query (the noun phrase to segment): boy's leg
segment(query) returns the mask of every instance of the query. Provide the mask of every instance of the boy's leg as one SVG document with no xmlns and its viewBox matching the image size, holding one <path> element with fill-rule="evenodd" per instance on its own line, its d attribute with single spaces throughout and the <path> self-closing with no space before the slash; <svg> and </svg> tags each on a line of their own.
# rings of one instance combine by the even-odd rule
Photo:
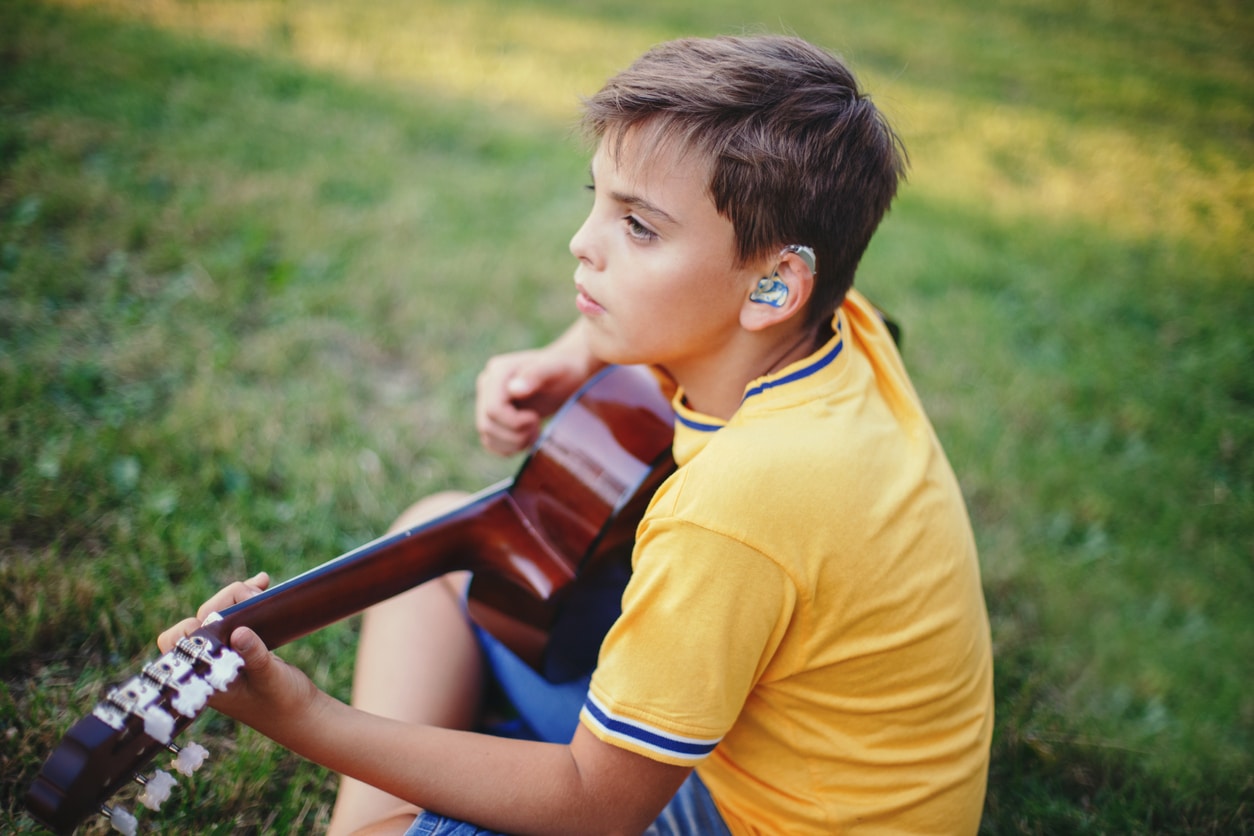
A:
<svg viewBox="0 0 1254 836">
<path fill-rule="evenodd" d="M 366 610 L 363 619 L 354 672 L 352 704 L 362 710 L 408 722 L 468 729 L 477 724 L 483 686 L 483 665 L 477 641 L 463 609 L 464 591 L 469 578 L 467 573 L 456 573 L 431 581 Z M 328 832 L 329 836 L 343 836 L 375 823 L 386 827 L 384 820 L 405 826 L 406 802 L 348 777 L 342 778 Z M 400 531 L 457 506 L 465 499 L 464 494 L 438 494 L 414 505 L 398 518 L 391 531 Z M 409 822 L 418 809 L 408 807 Z"/>
</svg>

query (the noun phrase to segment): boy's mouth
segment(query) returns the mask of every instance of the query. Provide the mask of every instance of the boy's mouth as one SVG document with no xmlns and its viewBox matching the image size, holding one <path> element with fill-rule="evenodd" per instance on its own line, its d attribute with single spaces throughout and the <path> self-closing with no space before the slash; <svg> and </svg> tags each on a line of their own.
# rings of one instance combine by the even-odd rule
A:
<svg viewBox="0 0 1254 836">
<path fill-rule="evenodd" d="M 594 316 L 604 313 L 605 309 L 593 298 L 587 293 L 583 286 L 577 283 L 576 307 L 580 313 L 586 316 Z"/>
</svg>

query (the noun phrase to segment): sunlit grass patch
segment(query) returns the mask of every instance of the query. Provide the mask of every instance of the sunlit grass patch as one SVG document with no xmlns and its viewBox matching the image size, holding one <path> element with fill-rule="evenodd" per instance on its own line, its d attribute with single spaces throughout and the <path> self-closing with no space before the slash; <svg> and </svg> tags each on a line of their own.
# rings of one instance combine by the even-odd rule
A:
<svg viewBox="0 0 1254 836">
<path fill-rule="evenodd" d="M 537 4 L 504 4 L 488 2 L 397 2 L 362 4 L 320 2 L 297 4 L 251 0 L 209 3 L 189 3 L 167 0 L 143 4 L 68 0 L 68 4 L 101 8 L 169 29 L 205 35 L 254 50 L 290 56 L 312 68 L 333 71 L 352 78 L 420 88 L 495 110 L 519 108 L 570 122 L 576 118 L 577 94 L 591 93 L 608 74 L 666 35 L 659 27 L 616 25 L 612 42 L 607 43 L 605 27 L 594 17 Z"/>
<path fill-rule="evenodd" d="M 1002 97 L 989 97 L 983 82 L 971 90 L 937 88 L 923 71 L 868 65 L 865 79 L 904 133 L 915 159 L 914 186 L 940 200 L 1048 222 L 1082 219 L 1116 235 L 1139 239 L 1165 233 L 1199 247 L 1251 252 L 1244 235 L 1254 221 L 1254 175 L 1219 137 L 1207 136 L 1188 122 L 1202 115 L 1250 125 L 1237 103 L 1193 69 L 1175 77 L 1164 71 L 1137 75 L 1121 65 L 1128 47 L 1112 33 L 1124 31 L 1135 17 L 1078 7 L 1046 11 L 1011 5 L 984 18 L 987 51 L 1004 63 Z M 370 4 L 251 2 L 188 3 L 165 0 L 140 6 L 113 2 L 89 4 L 172 29 L 207 35 L 260 52 L 289 56 L 307 65 L 361 79 L 386 82 L 473 101 L 488 109 L 574 124 L 579 96 L 591 93 L 606 76 L 667 35 L 660 27 L 616 22 L 610 43 L 595 18 L 568 8 L 486 3 Z M 929 35 L 917 50 L 930 63 L 970 34 L 967 12 L 939 8 L 917 14 L 907 32 Z M 1169 4 L 1160 12 L 1171 15 L 1181 36 L 1174 41 L 1145 26 L 1141 39 L 1184 51 L 1175 60 L 1192 61 L 1196 41 L 1221 34 L 1207 15 L 1179 19 L 1182 13 Z M 792 29 L 816 16 L 835 47 L 875 50 L 840 30 L 841 16 L 784 7 L 775 28 Z M 1071 91 L 1070 110 L 1040 106 L 1038 89 L 1047 86 Z M 1116 86 L 1072 59 L 1096 53 L 1118 79 Z M 1210 52 L 1217 71 L 1232 80 L 1240 70 L 1226 54 Z M 727 11 L 725 31 L 755 30 L 733 22 L 756 19 L 747 11 Z M 1127 112 L 1163 120 L 1163 126 L 1119 120 Z M 1185 97 L 1202 96 L 1209 88 L 1212 107 Z M 1023 56 L 1023 45 L 1039 37 L 1042 43 Z M 775 22 L 768 16 L 760 16 L 759 27 Z"/>
<path fill-rule="evenodd" d="M 1087 223 L 1102 232 L 1132 242 L 1164 237 L 1199 251 L 1251 254 L 1247 233 L 1254 222 L 1254 173 L 1238 158 L 1217 149 L 1192 149 L 1168 138 L 1145 134 L 1132 125 L 1073 124 L 1041 110 L 952 97 L 939 101 L 932 96 L 912 100 L 901 107 L 914 134 L 915 186 L 929 198 L 1012 219 L 1025 219 L 1051 224 Z"/>
</svg>

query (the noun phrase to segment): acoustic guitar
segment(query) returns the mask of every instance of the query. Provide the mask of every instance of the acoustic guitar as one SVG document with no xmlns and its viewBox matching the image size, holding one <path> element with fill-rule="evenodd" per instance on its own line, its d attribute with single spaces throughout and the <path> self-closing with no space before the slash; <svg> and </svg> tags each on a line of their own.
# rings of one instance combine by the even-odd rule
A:
<svg viewBox="0 0 1254 836">
<path fill-rule="evenodd" d="M 630 573 L 630 553 L 637 524 L 653 492 L 675 467 L 670 454 L 673 425 L 669 395 L 650 371 L 640 367 L 609 367 L 590 381 L 559 410 L 515 477 L 472 496 L 460 507 L 417 527 L 375 540 L 221 612 L 135 676 L 110 691 L 92 712 L 73 725 L 47 760 L 27 794 L 27 807 L 37 820 L 56 833 L 69 834 L 90 814 L 105 813 L 119 832 L 136 833 L 137 817 L 109 800 L 133 779 L 143 785 L 137 802 L 156 811 L 168 796 L 175 779 L 162 769 L 144 778 L 139 773 L 162 752 L 175 753 L 174 770 L 190 775 L 204 759 L 204 749 L 193 743 L 180 747 L 172 742 L 200 713 L 212 692 L 228 688 L 243 662 L 226 644 L 236 626 L 249 626 L 273 649 L 449 571 L 467 568 L 473 572 L 468 601 L 471 617 L 549 680 L 560 683 L 591 671 L 602 638 L 618 614 L 622 589 Z"/>
</svg>

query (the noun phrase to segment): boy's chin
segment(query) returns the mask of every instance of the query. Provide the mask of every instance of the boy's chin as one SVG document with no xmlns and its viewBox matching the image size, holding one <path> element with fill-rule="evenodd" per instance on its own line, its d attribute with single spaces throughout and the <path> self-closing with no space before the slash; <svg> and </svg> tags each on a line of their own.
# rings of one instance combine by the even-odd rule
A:
<svg viewBox="0 0 1254 836">
<path fill-rule="evenodd" d="M 589 330 L 587 338 L 587 346 L 592 355 L 601 362 L 613 365 L 634 365 L 647 362 L 639 358 L 638 353 L 633 352 L 604 332 L 594 322 Z"/>
</svg>

